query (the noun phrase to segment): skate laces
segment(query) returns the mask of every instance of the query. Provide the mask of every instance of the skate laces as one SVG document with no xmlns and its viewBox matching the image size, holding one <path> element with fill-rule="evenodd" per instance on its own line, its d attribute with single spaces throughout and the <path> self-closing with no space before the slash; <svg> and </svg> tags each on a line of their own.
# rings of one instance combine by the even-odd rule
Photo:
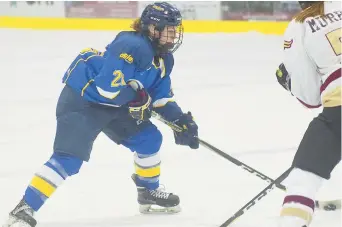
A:
<svg viewBox="0 0 342 227">
<path fill-rule="evenodd" d="M 23 204 L 23 205 L 14 210 L 13 214 L 14 213 L 15 214 L 19 214 L 17 213 L 23 212 L 32 217 L 34 216 L 34 212 L 32 208 L 28 205 L 27 204 Z"/>
<path fill-rule="evenodd" d="M 169 193 L 165 191 L 165 187 L 164 185 L 160 185 L 158 189 L 154 190 L 149 190 L 151 195 L 158 198 L 164 199 L 168 199 L 168 198 L 171 193 Z"/>
</svg>

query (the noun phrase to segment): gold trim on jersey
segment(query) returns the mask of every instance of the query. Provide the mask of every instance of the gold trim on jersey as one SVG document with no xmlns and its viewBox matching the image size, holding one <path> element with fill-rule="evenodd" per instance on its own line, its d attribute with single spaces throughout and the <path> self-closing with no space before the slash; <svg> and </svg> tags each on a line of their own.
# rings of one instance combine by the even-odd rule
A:
<svg viewBox="0 0 342 227">
<path fill-rule="evenodd" d="M 64 83 L 66 83 L 70 76 L 72 72 L 77 66 L 81 61 L 87 62 L 87 61 L 93 57 L 98 56 L 100 55 L 95 54 L 93 55 L 92 55 L 85 59 L 80 58 L 74 65 L 70 70 L 70 67 L 67 71 L 67 75 L 68 74 L 66 79 L 65 79 Z"/>
<path fill-rule="evenodd" d="M 293 39 L 289 40 L 291 41 L 284 40 L 284 49 L 288 49 L 291 48 L 293 41 Z"/>
<path fill-rule="evenodd" d="M 154 60 L 152 60 L 152 65 L 156 68 L 154 69 L 159 69 L 161 70 L 161 74 L 160 77 L 163 78 L 165 76 L 166 72 L 164 61 L 162 58 L 159 58 L 159 66 L 157 66 L 154 62 Z"/>
<path fill-rule="evenodd" d="M 324 94 L 322 98 L 324 108 L 325 107 L 332 107 L 341 106 L 341 86 L 337 86 L 336 88 L 331 91 Z"/>
<path fill-rule="evenodd" d="M 88 81 L 86 85 L 82 88 L 81 95 L 82 96 L 83 96 L 85 91 L 90 84 L 95 80 L 93 79 L 92 79 Z"/>
</svg>

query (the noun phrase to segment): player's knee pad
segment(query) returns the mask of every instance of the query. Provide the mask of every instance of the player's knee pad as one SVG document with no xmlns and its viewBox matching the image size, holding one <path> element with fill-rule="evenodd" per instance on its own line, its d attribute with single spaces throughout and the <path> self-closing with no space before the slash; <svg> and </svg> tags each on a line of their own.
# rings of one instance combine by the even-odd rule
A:
<svg viewBox="0 0 342 227">
<path fill-rule="evenodd" d="M 144 155 L 152 155 L 158 152 L 161 146 L 163 138 L 161 133 L 157 128 L 156 126 L 152 125 L 151 125 L 146 128 L 137 134 L 130 138 L 122 142 L 123 145 L 136 152 L 139 154 Z"/>
<path fill-rule="evenodd" d="M 299 168 L 294 168 L 286 179 L 285 182 L 286 182 L 287 194 L 296 195 L 302 195 L 309 198 L 314 198 L 316 193 L 319 189 L 320 188 L 323 181 L 323 178 L 313 173 L 303 170 Z"/>
<path fill-rule="evenodd" d="M 78 173 L 84 161 L 77 157 L 72 155 L 55 152 L 51 157 L 49 161 L 45 164 L 48 166 L 53 169 L 60 174 L 65 178 L 76 174 Z"/>
</svg>

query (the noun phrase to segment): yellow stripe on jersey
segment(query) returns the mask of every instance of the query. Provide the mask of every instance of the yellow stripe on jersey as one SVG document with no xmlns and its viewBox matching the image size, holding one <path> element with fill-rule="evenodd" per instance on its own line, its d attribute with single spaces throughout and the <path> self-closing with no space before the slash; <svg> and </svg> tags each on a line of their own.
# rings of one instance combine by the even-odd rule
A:
<svg viewBox="0 0 342 227">
<path fill-rule="evenodd" d="M 291 216 L 298 217 L 302 219 L 308 221 L 306 222 L 311 223 L 312 219 L 312 214 L 309 212 L 299 208 L 287 207 L 288 208 L 283 208 L 281 212 L 281 216 Z"/>
<path fill-rule="evenodd" d="M 81 61 L 86 62 L 93 57 L 98 56 L 100 55 L 95 54 L 93 55 L 92 55 L 86 58 L 87 59 L 81 59 L 83 58 L 77 59 L 79 60 L 75 63 L 73 67 L 68 69 L 67 72 L 67 77 L 64 82 L 65 83 L 66 83 L 70 76 L 72 72 L 77 66 Z"/>
<path fill-rule="evenodd" d="M 164 61 L 162 58 L 159 58 L 159 66 L 156 65 L 153 59 L 152 61 L 152 65 L 156 68 L 154 69 L 159 69 L 161 70 L 161 74 L 160 77 L 163 78 L 165 76 L 166 72 Z"/>
<path fill-rule="evenodd" d="M 159 175 L 160 175 L 160 165 L 155 166 L 151 168 L 142 168 L 137 165 L 135 165 L 135 170 L 137 175 L 141 177 L 155 177 Z"/>
<path fill-rule="evenodd" d="M 92 80 L 89 80 L 87 84 L 83 87 L 81 92 L 81 96 L 83 96 L 85 91 L 90 84 L 94 81 L 94 79 L 90 79 Z"/>
<path fill-rule="evenodd" d="M 35 176 L 32 180 L 30 184 L 33 187 L 43 194 L 48 197 L 50 197 L 56 189 L 56 188 L 47 182 L 43 179 L 37 176 Z"/>
</svg>

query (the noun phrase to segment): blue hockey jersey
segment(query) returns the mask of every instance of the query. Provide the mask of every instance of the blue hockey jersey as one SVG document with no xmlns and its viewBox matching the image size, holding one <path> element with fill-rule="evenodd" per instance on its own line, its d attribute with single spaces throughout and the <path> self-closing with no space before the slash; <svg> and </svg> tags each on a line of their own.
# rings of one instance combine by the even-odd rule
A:
<svg viewBox="0 0 342 227">
<path fill-rule="evenodd" d="M 139 81 L 151 96 L 154 109 L 170 121 L 177 118 L 182 112 L 178 105 L 174 102 L 172 93 L 170 76 L 174 63 L 173 55 L 171 53 L 164 55 L 158 59 L 154 59 L 155 53 L 149 38 L 137 32 L 125 31 L 118 34 L 112 43 L 107 46 L 105 51 L 101 52 L 92 48 L 82 50 L 72 63 L 64 75 L 63 82 L 71 87 L 87 100 L 91 102 L 119 107 L 124 105 L 135 98 L 136 93 L 128 83 L 132 80 Z"/>
</svg>

